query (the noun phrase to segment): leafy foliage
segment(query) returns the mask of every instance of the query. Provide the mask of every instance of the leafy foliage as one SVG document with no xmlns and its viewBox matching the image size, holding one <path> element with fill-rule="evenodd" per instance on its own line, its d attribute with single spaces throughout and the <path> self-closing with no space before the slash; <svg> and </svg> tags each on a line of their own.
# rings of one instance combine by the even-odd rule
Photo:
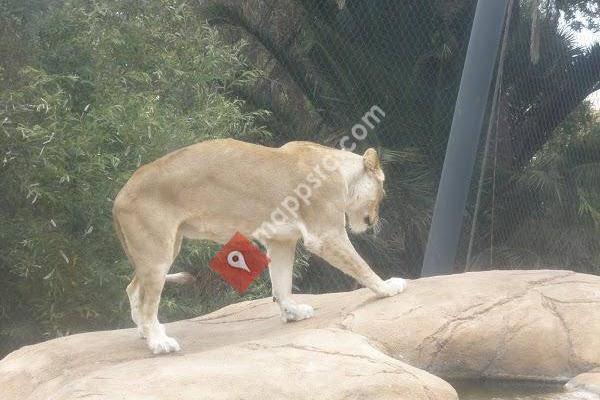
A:
<svg viewBox="0 0 600 400">
<path fill-rule="evenodd" d="M 550 8 L 554 8 L 553 12 L 563 12 L 565 20 L 568 22 L 573 29 L 578 30 L 586 28 L 597 32 L 600 28 L 600 4 L 598 1 L 580 0 L 550 0 L 548 4 Z"/>
<path fill-rule="evenodd" d="M 223 44 L 213 29 L 206 26 L 183 1 L 175 0 L 119 2 L 82 0 L 51 7 L 45 15 L 35 19 L 36 32 L 18 73 L 3 76 L 0 87 L 6 88 L 0 95 L 0 188 L 0 262 L 3 278 L 0 282 L 0 348 L 84 329 L 99 329 L 128 323 L 124 292 L 131 270 L 113 233 L 111 213 L 112 198 L 137 167 L 179 147 L 209 138 L 236 137 L 254 141 L 267 139 L 270 135 L 261 122 L 268 117 L 268 112 L 248 110 L 242 101 L 231 96 L 233 89 L 253 83 L 262 73 L 248 65 L 241 53 L 243 43 L 233 46 Z M 197 301 L 198 292 L 176 293 L 184 298 L 175 306 L 168 296 L 175 290 L 166 293 L 163 312 L 167 318 L 221 304 L 217 297 L 213 303 Z M 188 246 L 180 260 L 181 264 L 196 263 L 204 266 L 215 249 L 208 245 Z"/>
<path fill-rule="evenodd" d="M 585 101 L 562 123 L 553 136 L 534 157 L 528 166 L 520 174 L 513 174 L 500 190 L 497 209 L 487 211 L 482 217 L 484 226 L 490 226 L 491 212 L 495 213 L 496 226 L 493 232 L 497 239 L 491 241 L 491 230 L 484 231 L 479 240 L 482 251 L 477 254 L 470 267 L 478 269 L 494 266 L 516 268 L 527 266 L 564 268 L 565 266 L 583 272 L 600 274 L 600 243 L 599 238 L 600 229 L 600 114 Z"/>
</svg>

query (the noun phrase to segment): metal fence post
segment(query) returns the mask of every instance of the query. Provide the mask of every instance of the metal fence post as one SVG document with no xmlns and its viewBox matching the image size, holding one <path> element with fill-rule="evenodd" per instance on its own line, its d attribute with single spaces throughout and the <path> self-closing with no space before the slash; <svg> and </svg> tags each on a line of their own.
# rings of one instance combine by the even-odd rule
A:
<svg viewBox="0 0 600 400">
<path fill-rule="evenodd" d="M 452 124 L 431 224 L 421 275 L 428 276 L 451 273 L 452 272 L 463 222 L 464 213 L 489 94 L 506 15 L 508 0 L 479 0 L 477 4 Z"/>
</svg>

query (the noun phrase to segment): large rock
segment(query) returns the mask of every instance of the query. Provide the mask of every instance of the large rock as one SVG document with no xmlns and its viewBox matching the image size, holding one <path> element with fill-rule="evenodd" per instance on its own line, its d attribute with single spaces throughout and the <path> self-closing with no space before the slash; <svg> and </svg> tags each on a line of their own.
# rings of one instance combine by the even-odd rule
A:
<svg viewBox="0 0 600 400">
<path fill-rule="evenodd" d="M 73 371 L 61 371 L 62 375 L 35 387 L 26 395 L 22 388 L 12 386 L 12 394 L 7 398 L 50 399 L 120 399 L 137 400 L 174 398 L 181 399 L 371 399 L 457 399 L 454 389 L 441 379 L 389 357 L 372 347 L 363 336 L 335 329 L 308 329 L 294 334 L 234 344 L 206 351 L 187 353 L 169 357 L 139 357 L 105 365 L 92 363 L 82 376 Z"/>
<path fill-rule="evenodd" d="M 397 298 L 387 299 L 359 307 L 341 321 L 345 328 L 364 335 L 378 343 L 383 351 L 392 356 L 445 378 L 491 378 L 533 380 L 564 381 L 600 365 L 600 277 L 564 271 L 491 271 L 425 279 L 412 283 L 409 291 Z"/>
<path fill-rule="evenodd" d="M 406 292 L 392 298 L 378 299 L 368 290 L 322 295 L 297 295 L 297 299 L 315 306 L 316 318 L 286 325 L 280 321 L 278 307 L 269 299 L 234 304 L 208 315 L 167 325 L 168 333 L 178 338 L 184 350 L 174 355 L 152 356 L 133 329 L 80 334 L 25 347 L 12 353 L 0 362 L 0 386 L 4 399 L 103 399 L 107 398 L 152 399 L 157 398 L 202 399 L 338 399 L 456 399 L 456 394 L 451 387 L 436 377 L 407 365 L 427 370 L 443 377 L 480 378 L 505 378 L 563 381 L 600 366 L 600 277 L 564 271 L 493 271 L 422 279 L 410 282 Z"/>
</svg>

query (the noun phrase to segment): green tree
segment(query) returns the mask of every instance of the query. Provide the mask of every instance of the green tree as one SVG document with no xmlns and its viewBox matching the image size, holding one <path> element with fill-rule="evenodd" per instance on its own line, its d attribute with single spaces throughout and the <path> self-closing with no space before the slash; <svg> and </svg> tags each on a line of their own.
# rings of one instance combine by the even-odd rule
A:
<svg viewBox="0 0 600 400">
<path fill-rule="evenodd" d="M 600 113 L 585 101 L 557 128 L 552 137 L 534 156 L 530 163 L 519 173 L 513 173 L 509 179 L 500 181 L 494 205 L 481 210 L 477 244 L 478 251 L 473 258 L 469 269 L 483 269 L 491 267 L 518 268 L 522 267 L 569 268 L 583 272 L 599 274 L 600 260 Z M 490 181 L 484 187 L 489 202 L 492 197 Z M 490 223 L 493 217 L 495 224 Z"/>
<path fill-rule="evenodd" d="M 20 7 L 19 1 L 12 2 L 12 15 L 4 7 L 2 18 L 11 19 L 32 32 L 27 39 L 13 37 L 14 31 L 7 32 L 15 46 L 28 46 L 23 49 L 2 48 L 1 59 L 20 52 L 24 56 L 13 59 L 14 65 L 5 65 L 11 71 L 0 78 L 0 179 L 0 266 L 3 278 L 0 283 L 0 350 L 43 338 L 85 330 L 129 325 L 124 289 L 132 272 L 113 233 L 111 213 L 112 198 L 136 168 L 176 148 L 210 138 L 233 137 L 256 141 L 269 139 L 263 121 L 269 114 L 260 110 L 250 110 L 231 93 L 257 80 L 261 72 L 249 66 L 241 52 L 244 44 L 227 45 L 220 40 L 217 33 L 196 16 L 184 1 L 174 0 L 147 1 L 93 1 L 75 0 L 54 5 L 30 3 L 45 12 L 31 19 L 34 27 L 29 26 L 23 13 L 35 15 L 34 11 Z M 192 312 L 198 313 L 218 304 L 198 301 L 198 291 L 181 292 L 177 307 L 170 297 L 171 291 L 166 294 L 162 313 L 167 318 Z M 214 250 L 209 244 L 187 247 L 179 262 L 204 265 Z"/>
</svg>

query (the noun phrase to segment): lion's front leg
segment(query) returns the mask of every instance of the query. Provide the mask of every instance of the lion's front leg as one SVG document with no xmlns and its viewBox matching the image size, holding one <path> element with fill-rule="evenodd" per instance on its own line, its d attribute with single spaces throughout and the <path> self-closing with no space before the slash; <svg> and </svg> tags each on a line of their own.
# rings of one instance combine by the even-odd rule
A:
<svg viewBox="0 0 600 400">
<path fill-rule="evenodd" d="M 340 232 L 334 231 L 319 235 L 313 234 L 309 234 L 304 238 L 305 246 L 313 253 L 319 256 L 338 269 L 357 280 L 362 285 L 369 288 L 379 296 L 384 297 L 388 297 L 401 293 L 406 288 L 407 284 L 406 280 L 399 278 L 394 278 L 384 281 L 378 276 L 373 271 L 357 252 L 348 237 L 346 231 Z"/>
<path fill-rule="evenodd" d="M 291 299 L 292 287 L 293 268 L 295 253 L 296 241 L 270 241 L 267 246 L 271 262 L 269 269 L 272 285 L 273 297 L 280 307 L 282 320 L 286 322 L 293 321 L 297 321 L 309 318 L 314 315 L 314 311 L 311 306 L 304 304 L 297 304 Z"/>
</svg>

